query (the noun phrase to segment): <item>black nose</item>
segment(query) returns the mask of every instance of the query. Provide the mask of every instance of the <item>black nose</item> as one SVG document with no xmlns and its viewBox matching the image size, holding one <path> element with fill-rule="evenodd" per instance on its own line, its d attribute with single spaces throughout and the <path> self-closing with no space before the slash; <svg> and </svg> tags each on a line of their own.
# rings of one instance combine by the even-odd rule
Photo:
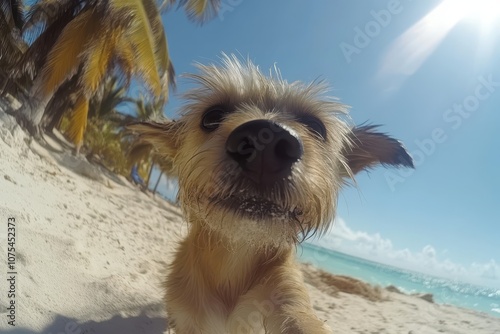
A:
<svg viewBox="0 0 500 334">
<path fill-rule="evenodd" d="M 302 143 L 294 132 L 285 128 L 274 122 L 267 120 L 253 120 L 237 127 L 229 136 L 226 142 L 226 150 L 229 156 L 237 162 L 242 169 L 243 174 L 258 184 L 265 185 L 270 185 L 290 175 L 292 165 L 302 157 L 303 151 Z"/>
</svg>

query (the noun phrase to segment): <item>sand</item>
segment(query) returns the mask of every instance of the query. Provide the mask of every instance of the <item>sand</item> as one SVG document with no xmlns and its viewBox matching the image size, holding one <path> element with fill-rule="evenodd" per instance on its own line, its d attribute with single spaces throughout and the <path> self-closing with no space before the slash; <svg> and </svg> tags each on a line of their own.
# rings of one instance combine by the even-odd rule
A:
<svg viewBox="0 0 500 334">
<path fill-rule="evenodd" d="M 44 146 L 30 140 L 11 118 L 0 111 L 0 333 L 95 334 L 160 334 L 166 330 L 166 316 L 162 299 L 166 263 L 170 261 L 177 242 L 186 234 L 188 228 L 178 208 L 164 200 L 143 193 L 124 178 L 119 177 L 70 154 L 68 150 L 49 138 Z M 305 276 L 317 314 L 334 329 L 334 333 L 402 333 L 406 334 L 461 333 L 465 334 L 500 333 L 500 318 L 454 307 L 434 304 L 420 298 L 380 289 L 370 298 L 374 288 L 348 279 L 337 279 L 309 265 L 303 265 Z M 15 295 L 15 327 L 8 324 L 10 313 L 7 309 L 12 298 L 6 298 L 11 285 L 7 280 L 7 223 L 9 218 L 14 218 L 16 228 Z"/>
</svg>

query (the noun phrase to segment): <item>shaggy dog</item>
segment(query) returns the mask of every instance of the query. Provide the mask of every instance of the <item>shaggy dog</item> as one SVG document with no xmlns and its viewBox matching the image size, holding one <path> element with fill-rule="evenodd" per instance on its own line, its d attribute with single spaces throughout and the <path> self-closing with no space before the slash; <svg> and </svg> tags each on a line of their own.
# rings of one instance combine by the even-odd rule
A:
<svg viewBox="0 0 500 334">
<path fill-rule="evenodd" d="M 131 125 L 131 129 L 138 133 L 141 142 L 153 144 L 161 155 L 171 160 L 179 182 L 179 201 L 190 227 L 188 235 L 180 244 L 166 280 L 166 304 L 171 328 L 178 334 L 270 333 L 305 334 L 332 333 L 315 314 L 295 258 L 296 245 L 304 238 L 327 230 L 334 218 L 338 193 L 345 182 L 362 170 L 378 164 L 413 167 L 412 160 L 400 142 L 382 133 L 373 126 L 350 127 L 347 121 L 346 106 L 324 96 L 326 87 L 322 83 L 303 84 L 298 82 L 286 83 L 277 72 L 275 77 L 263 75 L 251 62 L 243 63 L 234 57 L 224 57 L 222 65 L 199 66 L 201 73 L 188 76 L 199 85 L 186 94 L 187 103 L 179 120 L 164 122 L 148 122 Z"/>
</svg>

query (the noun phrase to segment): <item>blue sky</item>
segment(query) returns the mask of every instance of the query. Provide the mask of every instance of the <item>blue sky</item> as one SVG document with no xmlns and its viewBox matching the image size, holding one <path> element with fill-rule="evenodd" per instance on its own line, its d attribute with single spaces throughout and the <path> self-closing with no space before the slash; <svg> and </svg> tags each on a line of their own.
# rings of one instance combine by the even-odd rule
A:
<svg viewBox="0 0 500 334">
<path fill-rule="evenodd" d="M 393 0 L 389 1 L 317 0 L 309 2 L 294 0 L 223 0 L 223 10 L 219 16 L 202 26 L 190 22 L 182 11 L 169 11 L 164 18 L 171 56 L 178 74 L 195 71 L 193 62 L 216 62 L 221 53 L 236 53 L 249 58 L 266 71 L 276 63 L 285 79 L 307 81 L 323 78 L 332 85 L 332 94 L 351 107 L 351 117 L 355 123 L 369 122 L 383 125 L 382 130 L 403 141 L 416 160 L 417 167 L 414 171 L 378 168 L 357 176 L 357 187 L 346 188 L 340 196 L 338 214 L 339 222 L 321 244 L 362 257 L 421 270 L 427 269 L 441 275 L 472 277 L 486 284 L 500 286 L 500 178 L 498 174 L 500 138 L 497 131 L 500 120 L 500 16 L 484 17 L 494 11 L 490 6 L 488 11 L 471 11 L 470 3 L 480 6 L 490 0 L 466 1 L 462 0 L 432 1 Z M 166 109 L 167 116 L 175 118 L 180 102 L 174 95 Z M 184 92 L 189 86 L 179 77 L 178 93 Z"/>
</svg>

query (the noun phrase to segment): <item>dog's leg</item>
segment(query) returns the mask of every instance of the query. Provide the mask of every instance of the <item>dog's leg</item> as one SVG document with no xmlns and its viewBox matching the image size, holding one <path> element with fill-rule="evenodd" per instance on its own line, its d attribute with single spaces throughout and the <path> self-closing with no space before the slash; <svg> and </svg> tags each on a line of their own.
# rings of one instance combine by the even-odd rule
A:
<svg viewBox="0 0 500 334">
<path fill-rule="evenodd" d="M 271 277 L 266 283 L 267 294 L 271 303 L 274 307 L 274 311 L 264 319 L 264 325 L 266 329 L 266 333 L 273 334 L 279 334 L 283 333 L 292 334 L 330 334 L 331 331 L 327 325 L 316 316 L 311 304 L 306 286 L 304 285 L 302 276 L 300 271 L 294 264 L 290 263 L 275 269 Z"/>
<path fill-rule="evenodd" d="M 316 316 L 312 310 L 302 311 L 296 311 L 292 308 L 275 318 L 269 318 L 265 325 L 266 329 L 266 333 L 273 334 L 283 333 L 290 334 L 330 334 L 332 333 L 324 323 Z"/>
<path fill-rule="evenodd" d="M 179 334 L 202 334 L 202 333 L 197 327 L 196 329 L 192 322 L 184 321 L 177 324 L 175 324 L 171 322 L 169 324 L 169 330 L 173 330 L 173 332 L 166 332 L 166 334 L 174 334 L 172 333 Z"/>
<path fill-rule="evenodd" d="M 283 305 L 271 316 L 266 319 L 265 322 L 266 333 L 271 334 L 279 334 L 283 333 L 292 334 L 330 334 L 331 332 L 327 325 L 316 316 L 310 305 L 305 291 L 301 291 L 299 292 L 291 293 L 290 297 L 293 301 L 292 303 Z"/>
</svg>

